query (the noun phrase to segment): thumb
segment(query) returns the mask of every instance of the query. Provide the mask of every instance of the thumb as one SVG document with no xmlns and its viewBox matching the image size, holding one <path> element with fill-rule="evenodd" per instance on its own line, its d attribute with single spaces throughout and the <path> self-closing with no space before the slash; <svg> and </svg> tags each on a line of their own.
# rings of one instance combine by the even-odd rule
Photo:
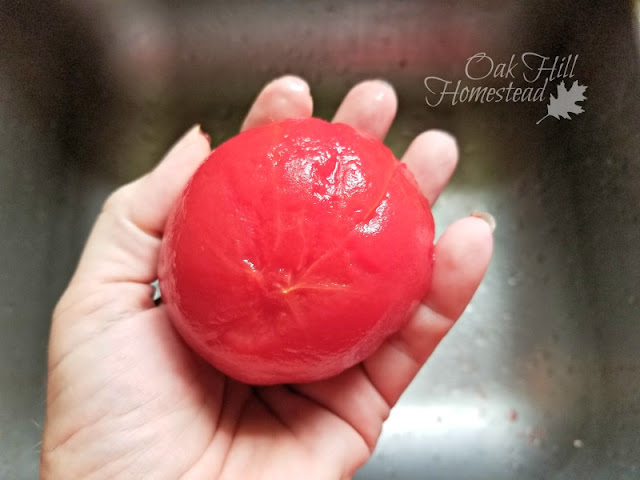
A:
<svg viewBox="0 0 640 480">
<path fill-rule="evenodd" d="M 211 151 L 208 137 L 197 124 L 177 142 L 153 171 L 134 181 L 119 188 L 108 198 L 92 230 L 72 281 L 72 285 L 92 286 L 118 282 L 151 283 L 156 277 L 157 258 L 164 226 L 171 210 L 191 176 Z"/>
</svg>

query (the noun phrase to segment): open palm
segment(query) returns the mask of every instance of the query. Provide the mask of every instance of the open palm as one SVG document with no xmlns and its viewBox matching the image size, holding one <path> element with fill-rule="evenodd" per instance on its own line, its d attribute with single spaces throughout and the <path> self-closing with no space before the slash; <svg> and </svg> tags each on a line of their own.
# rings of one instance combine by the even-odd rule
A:
<svg viewBox="0 0 640 480">
<path fill-rule="evenodd" d="M 338 376 L 318 383 L 254 388 L 225 377 L 190 351 L 172 327 L 164 306 L 155 306 L 149 283 L 155 279 L 158 252 L 167 215 L 187 181 L 210 150 L 210 144 L 197 126 L 178 142 L 154 171 L 116 191 L 108 200 L 95 225 L 73 279 L 54 312 L 50 342 L 46 421 L 42 450 L 41 476 L 45 479 L 220 479 L 348 479 L 369 458 L 392 406 L 466 306 L 486 270 L 493 244 L 489 223 L 472 216 L 451 224 L 436 245 L 432 290 L 404 329 L 387 340 L 373 356 Z M 455 143 L 447 134 L 433 131 L 418 135 L 402 158 L 414 173 L 427 199 L 433 203 L 453 172 L 457 158 Z M 369 81 L 357 85 L 347 94 L 334 119 L 383 139 L 395 115 L 397 102 L 394 92 L 385 82 Z M 257 98 L 243 125 L 243 129 L 292 117 L 310 117 L 313 107 L 307 84 L 295 77 L 284 77 L 269 83 Z"/>
</svg>

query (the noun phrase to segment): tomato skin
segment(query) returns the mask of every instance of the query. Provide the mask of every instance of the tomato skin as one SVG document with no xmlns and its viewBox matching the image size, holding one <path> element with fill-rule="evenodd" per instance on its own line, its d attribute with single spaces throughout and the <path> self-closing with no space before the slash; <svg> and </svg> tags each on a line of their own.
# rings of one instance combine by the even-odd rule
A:
<svg viewBox="0 0 640 480">
<path fill-rule="evenodd" d="M 429 289 L 432 269 L 434 225 L 429 206 L 410 173 L 381 142 L 346 125 L 311 119 L 286 121 L 255 128 L 239 134 L 216 148 L 192 177 L 167 222 L 159 262 L 159 277 L 162 296 L 174 325 L 188 345 L 219 370 L 240 381 L 252 384 L 270 384 L 308 382 L 330 377 L 354 365 L 373 353 L 383 340 L 401 328 Z"/>
</svg>

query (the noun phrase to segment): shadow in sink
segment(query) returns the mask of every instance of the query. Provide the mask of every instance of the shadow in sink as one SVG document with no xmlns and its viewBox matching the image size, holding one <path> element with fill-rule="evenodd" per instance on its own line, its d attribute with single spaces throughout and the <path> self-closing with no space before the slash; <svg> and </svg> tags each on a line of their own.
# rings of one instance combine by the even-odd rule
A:
<svg viewBox="0 0 640 480">
<path fill-rule="evenodd" d="M 640 366 L 636 353 L 640 346 L 640 161 L 638 57 L 634 11 L 630 2 L 612 6 L 605 2 L 532 2 L 500 0 L 468 2 L 315 2 L 312 6 L 291 2 L 156 2 L 139 0 L 127 2 L 68 2 L 63 6 L 36 7 L 36 2 L 5 2 L 0 9 L 4 41 L 0 43 L 0 120 L 3 160 L 0 169 L 3 268 L 0 283 L 0 478 L 35 477 L 43 402 L 47 317 L 72 269 L 89 228 L 106 195 L 118 185 L 148 170 L 178 135 L 199 120 L 217 143 L 233 134 L 261 84 L 282 73 L 296 73 L 310 80 L 318 115 L 328 117 L 350 85 L 362 78 L 385 77 L 397 87 L 400 103 L 398 119 L 386 141 L 398 155 L 422 129 L 437 127 L 455 132 L 461 147 L 460 167 L 434 211 L 439 229 L 474 210 L 489 210 L 497 219 L 495 256 L 485 280 L 463 316 L 393 411 L 372 460 L 357 473 L 358 479 L 636 479 L 640 474 Z M 584 113 L 567 120 L 550 118 L 536 126 L 546 107 L 543 103 L 516 104 L 470 103 L 429 108 L 425 103 L 424 76 L 463 79 L 466 58 L 483 50 L 502 62 L 526 50 L 550 56 L 579 54 L 575 78 L 588 87 Z M 486 85 L 505 85 L 501 78 L 488 80 Z"/>
</svg>

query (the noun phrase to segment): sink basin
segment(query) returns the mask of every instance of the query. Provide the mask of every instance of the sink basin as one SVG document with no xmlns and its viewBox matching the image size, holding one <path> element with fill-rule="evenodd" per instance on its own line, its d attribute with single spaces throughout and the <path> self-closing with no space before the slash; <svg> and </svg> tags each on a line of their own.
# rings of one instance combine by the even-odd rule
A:
<svg viewBox="0 0 640 480">
<path fill-rule="evenodd" d="M 351 85 L 362 78 L 382 77 L 395 84 L 400 102 L 398 118 L 386 141 L 399 155 L 414 135 L 428 128 L 448 129 L 460 139 L 460 167 L 433 212 L 439 229 L 474 210 L 487 210 L 496 216 L 495 255 L 486 278 L 463 316 L 417 377 L 388 419 L 374 456 L 357 474 L 357 479 L 620 480 L 640 478 L 640 202 L 640 70 L 635 9 L 631 2 L 502 0 L 399 2 L 242 2 L 74 1 L 46 4 L 8 0 L 0 6 L 0 304 L 0 479 L 36 478 L 44 403 L 46 346 L 50 311 L 70 276 L 91 223 L 109 191 L 148 170 L 179 134 L 198 121 L 217 143 L 234 134 L 258 89 L 274 76 L 292 72 L 308 79 L 316 100 L 316 115 L 328 117 Z M 540 102 L 443 102 L 434 108 L 426 104 L 425 76 L 435 76 L 499 89 L 512 79 L 492 75 L 473 81 L 464 75 L 468 58 L 481 51 L 499 63 L 526 52 L 575 59 L 574 77 L 565 80 L 588 86 L 583 113 L 536 122 L 547 113 L 548 95 Z M 547 86 L 546 94 L 556 93 L 557 80 Z M 470 66 L 486 68 L 486 59 Z M 526 86 L 517 74 L 514 84 Z"/>
</svg>

